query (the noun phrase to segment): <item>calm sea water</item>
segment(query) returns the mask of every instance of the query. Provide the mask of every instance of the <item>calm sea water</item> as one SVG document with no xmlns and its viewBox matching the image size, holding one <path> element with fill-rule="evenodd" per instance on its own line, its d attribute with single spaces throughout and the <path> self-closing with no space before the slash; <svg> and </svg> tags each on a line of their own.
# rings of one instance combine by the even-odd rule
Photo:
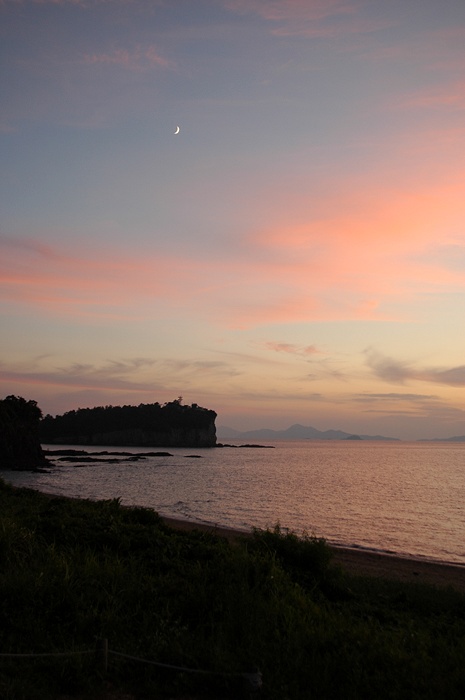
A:
<svg viewBox="0 0 465 700">
<path fill-rule="evenodd" d="M 46 473 L 2 472 L 5 481 L 46 492 L 91 499 L 120 498 L 123 504 L 147 506 L 154 509 L 162 515 L 243 529 L 272 527 L 279 521 L 282 527 L 323 537 L 331 543 L 465 564 L 465 444 L 349 441 L 272 442 L 274 449 L 234 448 L 213 449 L 165 448 L 173 455 L 169 457 L 151 457 L 136 463 L 74 465 L 59 462 Z M 91 447 L 89 451 L 107 450 L 143 453 L 156 450 L 140 448 Z"/>
</svg>

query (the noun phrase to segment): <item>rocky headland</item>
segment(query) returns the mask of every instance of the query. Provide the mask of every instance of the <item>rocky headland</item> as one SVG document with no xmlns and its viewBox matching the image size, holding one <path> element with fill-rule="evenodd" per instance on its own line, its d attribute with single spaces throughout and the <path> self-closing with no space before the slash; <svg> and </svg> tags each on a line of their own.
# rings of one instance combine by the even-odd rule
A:
<svg viewBox="0 0 465 700">
<path fill-rule="evenodd" d="M 48 415 L 41 421 L 40 436 L 42 444 L 55 445 L 67 445 L 143 447 L 216 447 L 216 431 L 215 422 L 217 415 L 215 411 L 200 407 L 196 404 L 182 405 L 182 398 L 161 405 L 158 403 L 135 406 L 109 406 L 74 410 L 55 417 Z"/>
</svg>

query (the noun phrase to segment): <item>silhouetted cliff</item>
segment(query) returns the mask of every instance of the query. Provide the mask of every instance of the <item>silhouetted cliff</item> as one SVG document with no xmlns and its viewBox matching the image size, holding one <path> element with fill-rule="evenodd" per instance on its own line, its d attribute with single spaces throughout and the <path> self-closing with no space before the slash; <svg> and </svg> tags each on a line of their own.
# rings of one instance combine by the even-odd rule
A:
<svg viewBox="0 0 465 700">
<path fill-rule="evenodd" d="M 39 436 L 39 426 L 42 413 L 34 400 L 27 401 L 23 398 L 11 395 L 0 401 L 0 469 L 11 469 L 16 470 L 33 469 L 48 464 L 41 447 Z"/>
<path fill-rule="evenodd" d="M 215 420 L 217 415 L 214 411 L 200 407 L 196 403 L 191 406 L 183 405 L 180 398 L 162 405 L 158 403 L 135 406 L 109 406 L 74 410 L 55 417 L 48 415 L 41 421 L 40 432 L 41 442 L 47 444 L 65 444 L 123 446 L 211 447 L 216 445 L 216 433 Z"/>
</svg>

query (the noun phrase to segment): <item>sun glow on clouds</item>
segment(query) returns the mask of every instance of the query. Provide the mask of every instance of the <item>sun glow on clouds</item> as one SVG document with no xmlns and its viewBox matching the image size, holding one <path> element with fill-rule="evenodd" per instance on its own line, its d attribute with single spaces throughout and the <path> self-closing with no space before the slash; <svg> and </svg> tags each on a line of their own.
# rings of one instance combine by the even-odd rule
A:
<svg viewBox="0 0 465 700">
<path fill-rule="evenodd" d="M 341 319 L 355 317 L 383 318 L 388 312 L 389 301 L 401 299 L 405 302 L 419 294 L 465 289 L 465 280 L 462 269 L 451 271 L 450 266 L 443 266 L 436 253 L 438 234 L 444 244 L 465 245 L 465 236 L 460 229 L 465 216 L 462 178 L 446 186 L 437 188 L 430 187 L 408 192 L 384 189 L 378 192 L 353 192 L 347 198 L 341 197 L 340 203 L 329 201 L 326 212 L 319 211 L 316 220 L 293 227 L 287 224 L 263 231 L 255 236 L 254 241 L 264 252 L 264 256 L 278 281 L 286 280 L 294 290 L 300 289 L 302 299 L 319 299 L 321 309 L 326 298 L 328 306 L 334 303 Z"/>
<path fill-rule="evenodd" d="M 395 189 L 346 189 L 338 199 L 334 194 L 318 204 L 316 212 L 308 211 L 308 223 L 283 222 L 247 236 L 224 258 L 217 254 L 185 257 L 181 254 L 167 251 L 161 254 L 147 250 L 141 255 L 115 248 L 111 251 L 69 244 L 57 247 L 38 241 L 8 238 L 1 239 L 2 257 L 0 284 L 5 298 L 56 313 L 137 318 L 193 311 L 212 321 L 235 327 L 298 321 L 362 319 L 409 319 L 408 301 L 425 294 L 465 291 L 465 279 L 462 267 L 450 265 L 439 252 L 438 235 L 442 252 L 448 247 L 456 252 L 465 248 L 465 236 L 460 230 L 464 218 L 463 175 L 450 183 L 407 191 Z M 403 302 L 401 315 L 390 306 Z M 302 206 L 299 219 L 307 214 Z"/>
<path fill-rule="evenodd" d="M 219 411 L 221 422 L 236 427 L 287 427 L 292 421 L 355 432 L 418 436 L 463 432 L 465 266 L 465 129 L 463 125 L 465 8 L 458 2 L 425 0 L 420 14 L 412 4 L 339 0 L 200 0 L 195 3 L 95 0 L 7 0 L 2 7 L 6 83 L 0 118 L 0 175 L 4 186 L 0 246 L 0 309 L 3 327 L 0 376 L 5 392 L 45 401 L 44 410 L 55 412 L 87 405 L 173 399 L 176 395 Z M 180 123 L 182 132 L 173 139 L 174 126 Z"/>
</svg>

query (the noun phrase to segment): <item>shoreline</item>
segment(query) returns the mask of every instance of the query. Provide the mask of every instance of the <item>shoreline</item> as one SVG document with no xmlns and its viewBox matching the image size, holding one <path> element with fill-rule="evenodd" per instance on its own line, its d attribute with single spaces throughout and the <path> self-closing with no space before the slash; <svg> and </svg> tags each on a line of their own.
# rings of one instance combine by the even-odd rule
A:
<svg viewBox="0 0 465 700">
<path fill-rule="evenodd" d="M 391 554 L 329 544 L 333 554 L 332 562 L 353 576 L 367 576 L 408 583 L 423 583 L 443 588 L 451 588 L 465 594 L 465 566 L 458 564 L 436 561 L 423 560 Z M 229 541 L 242 537 L 250 536 L 251 532 L 232 528 L 193 522 L 172 517 L 160 516 L 165 524 L 174 529 L 187 531 L 198 530 L 211 533 L 225 538 Z"/>
<path fill-rule="evenodd" d="M 465 566 L 457 563 L 427 560 L 387 553 L 378 552 L 328 543 L 333 554 L 332 563 L 340 567 L 350 575 L 355 576 L 364 576 L 380 578 L 407 583 L 422 583 L 442 588 L 451 588 L 465 595 Z M 240 537 L 247 537 L 252 534 L 252 530 L 242 530 L 216 524 L 201 523 L 163 515 L 159 513 L 160 517 L 165 524 L 172 529 L 188 531 L 198 530 L 223 537 L 229 541 L 233 541 Z M 72 500 L 81 500 L 60 494 L 41 491 L 37 492 L 50 498 L 68 498 Z"/>
</svg>

